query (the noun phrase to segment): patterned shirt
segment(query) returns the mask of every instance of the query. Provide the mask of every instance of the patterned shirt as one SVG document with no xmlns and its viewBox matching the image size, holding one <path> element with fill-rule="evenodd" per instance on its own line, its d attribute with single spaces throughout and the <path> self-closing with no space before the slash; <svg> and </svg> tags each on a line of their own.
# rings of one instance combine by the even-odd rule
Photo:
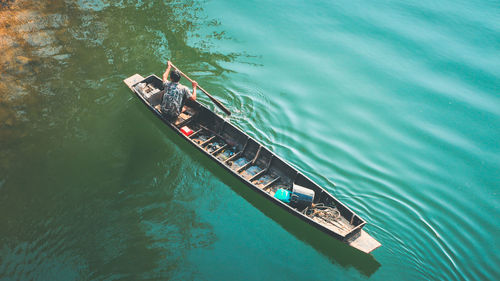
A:
<svg viewBox="0 0 500 281">
<path fill-rule="evenodd" d="M 191 92 L 186 86 L 179 84 L 181 83 L 175 82 L 167 81 L 164 85 L 165 92 L 162 99 L 161 108 L 162 113 L 169 118 L 176 118 L 180 113 L 184 104 L 185 100 L 192 96 Z"/>
</svg>

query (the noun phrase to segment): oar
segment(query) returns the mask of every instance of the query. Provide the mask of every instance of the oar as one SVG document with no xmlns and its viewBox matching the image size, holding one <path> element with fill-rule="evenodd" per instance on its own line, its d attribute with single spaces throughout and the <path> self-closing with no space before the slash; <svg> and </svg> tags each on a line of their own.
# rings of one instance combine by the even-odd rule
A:
<svg viewBox="0 0 500 281">
<path fill-rule="evenodd" d="M 228 115 L 231 115 L 231 113 L 221 102 L 216 99 L 211 95 L 204 89 L 198 85 L 197 87 L 208 96 L 209 99 L 218 107 Z M 174 68 L 178 70 L 182 76 L 183 76 L 192 83 L 194 81 L 191 79 L 178 68 L 174 65 L 171 63 L 170 65 Z"/>
</svg>

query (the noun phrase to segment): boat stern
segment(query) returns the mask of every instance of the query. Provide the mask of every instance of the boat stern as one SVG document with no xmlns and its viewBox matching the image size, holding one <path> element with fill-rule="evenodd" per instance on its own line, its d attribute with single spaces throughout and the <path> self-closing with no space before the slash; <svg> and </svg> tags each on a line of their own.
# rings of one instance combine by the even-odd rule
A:
<svg viewBox="0 0 500 281">
<path fill-rule="evenodd" d="M 378 248 L 381 246 L 381 243 L 368 234 L 368 233 L 361 229 L 358 234 L 353 235 L 352 237 L 348 239 L 347 244 L 363 252 L 368 253 L 369 253 Z"/>
</svg>

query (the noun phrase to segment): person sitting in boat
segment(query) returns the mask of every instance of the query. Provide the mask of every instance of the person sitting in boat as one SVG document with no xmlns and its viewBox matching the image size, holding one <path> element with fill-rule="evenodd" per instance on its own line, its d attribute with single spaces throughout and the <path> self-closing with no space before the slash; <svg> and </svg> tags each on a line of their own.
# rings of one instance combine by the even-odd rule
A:
<svg viewBox="0 0 500 281">
<path fill-rule="evenodd" d="M 184 104 L 187 99 L 196 100 L 196 89 L 197 85 L 198 85 L 196 81 L 192 81 L 192 86 L 193 90 L 192 92 L 185 86 L 179 83 L 181 77 L 181 73 L 175 68 L 171 73 L 170 71 L 172 66 L 170 61 L 168 61 L 168 67 L 163 75 L 163 79 L 164 87 L 165 92 L 162 98 L 161 107 L 161 112 L 167 119 L 171 120 L 175 120 L 181 112 Z M 171 81 L 168 81 L 169 72 Z"/>
</svg>

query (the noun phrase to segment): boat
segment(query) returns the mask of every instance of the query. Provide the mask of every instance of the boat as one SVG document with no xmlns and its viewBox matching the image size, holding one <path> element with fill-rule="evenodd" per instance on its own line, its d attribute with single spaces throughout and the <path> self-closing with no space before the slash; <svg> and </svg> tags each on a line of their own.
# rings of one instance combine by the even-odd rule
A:
<svg viewBox="0 0 500 281">
<path fill-rule="evenodd" d="M 253 138 L 248 135 L 229 121 L 197 101 L 187 100 L 180 114 L 176 120 L 170 121 L 163 117 L 160 111 L 160 105 L 164 91 L 162 79 L 155 75 L 150 75 L 145 78 L 138 74 L 134 74 L 123 81 L 141 101 L 166 125 L 181 137 L 234 176 L 255 192 L 299 219 L 350 246 L 368 254 L 382 245 L 362 228 L 367 224 L 363 219 L 320 186 Z M 216 100 L 200 87 L 208 95 L 211 100 Z M 181 72 L 186 78 L 190 79 Z"/>
</svg>

